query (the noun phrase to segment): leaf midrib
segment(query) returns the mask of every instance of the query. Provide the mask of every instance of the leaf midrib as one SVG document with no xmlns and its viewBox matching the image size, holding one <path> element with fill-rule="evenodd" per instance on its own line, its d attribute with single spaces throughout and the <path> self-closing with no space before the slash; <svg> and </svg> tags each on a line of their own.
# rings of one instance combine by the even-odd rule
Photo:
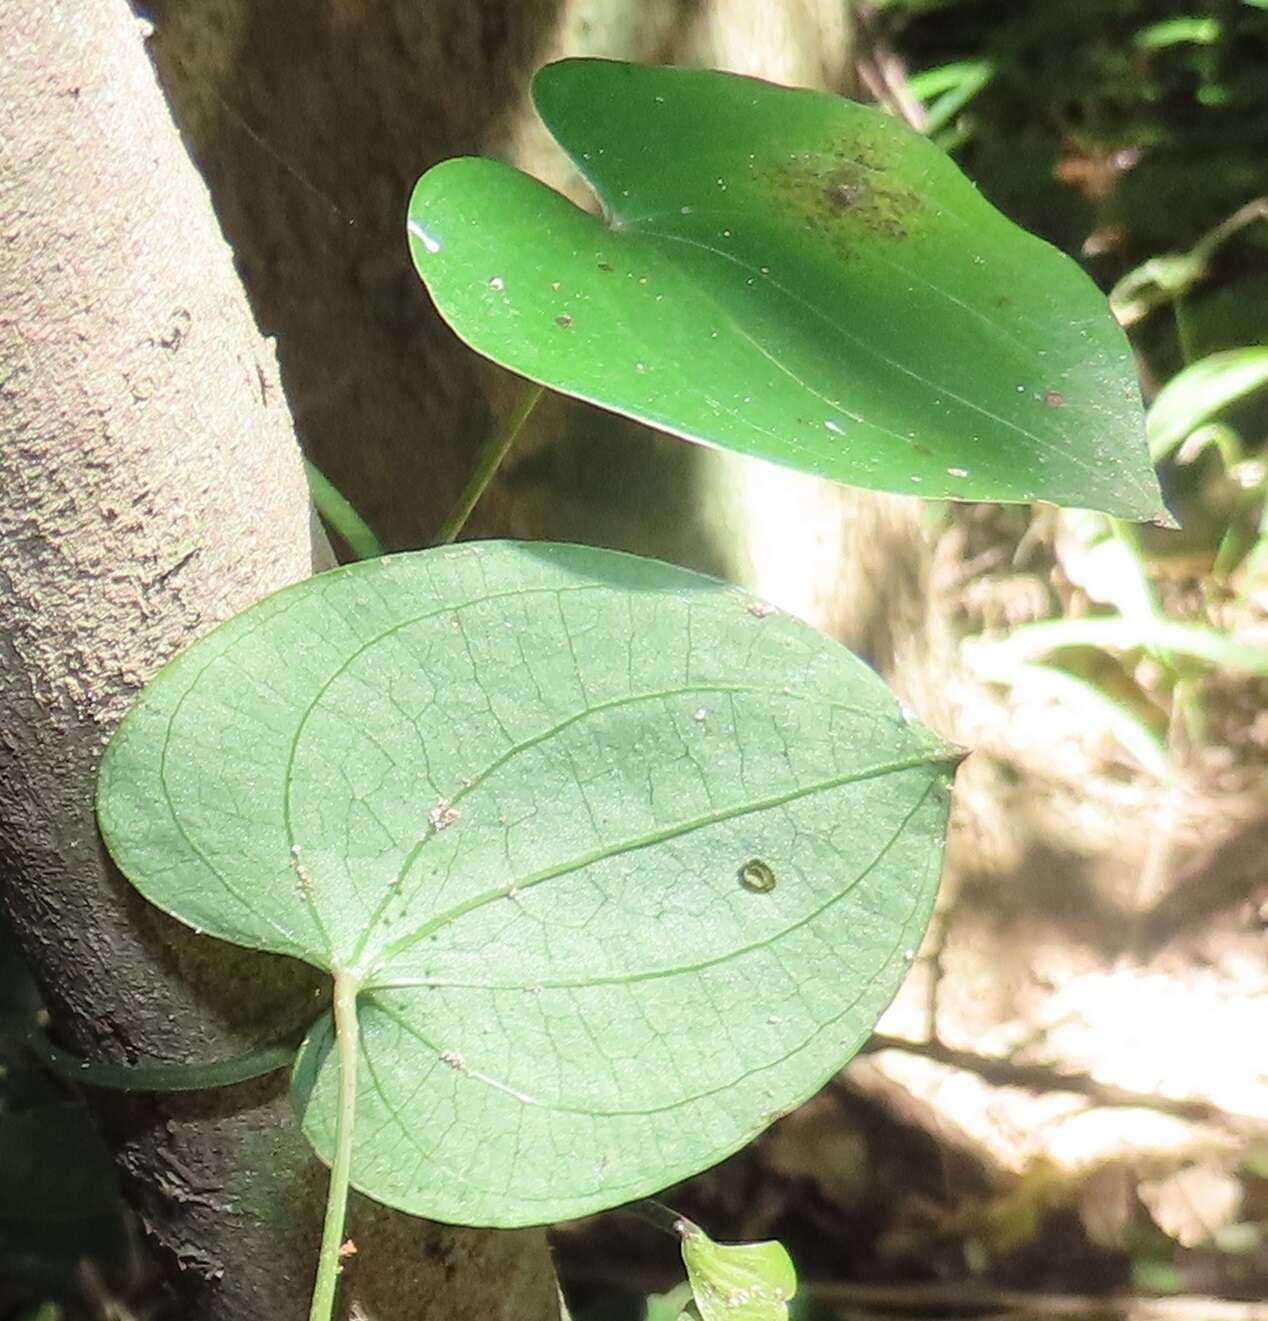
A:
<svg viewBox="0 0 1268 1321">
<path fill-rule="evenodd" d="M 713 694 L 776 696 L 774 691 L 763 686 L 707 682 L 623 695 L 585 708 L 547 728 L 508 746 L 494 761 L 467 779 L 447 800 L 450 807 L 456 808 L 492 775 L 523 753 L 544 743 L 592 716 L 648 702 L 689 695 L 705 696 Z M 360 963 L 371 935 L 392 900 L 392 892 L 405 893 L 408 876 L 435 832 L 427 829 L 410 849 L 398 870 L 397 884 L 387 891 L 367 920 L 365 931 L 350 960 L 354 966 Z M 834 701 L 816 693 L 784 693 L 778 695 L 790 701 L 818 701 L 833 708 L 867 719 L 884 720 L 882 715 L 848 703 Z"/>
<path fill-rule="evenodd" d="M 820 779 L 784 792 L 703 814 L 679 823 L 618 841 L 478 894 L 432 917 L 411 932 L 407 932 L 382 950 L 365 965 L 361 975 L 367 984 L 393 959 L 441 928 L 489 904 L 610 858 L 638 851 L 725 821 L 768 810 L 852 783 L 857 783 L 918 768 L 950 765 L 954 759 L 942 748 L 933 748 L 919 755 Z"/>
<path fill-rule="evenodd" d="M 813 909 L 765 938 L 698 962 L 625 974 L 527 981 L 519 983 L 473 982 L 424 977 L 400 979 L 394 982 L 368 980 L 364 986 L 365 992 L 424 989 L 450 989 L 486 992 L 540 990 L 571 990 L 602 986 L 626 986 L 703 972 L 735 959 L 769 947 L 818 920 L 836 904 L 850 895 L 882 861 L 927 800 L 935 782 L 931 779 L 890 835 L 866 864 L 846 885 Z"/>
<path fill-rule="evenodd" d="M 1090 477 L 1098 476 L 1097 469 L 1080 455 L 994 412 L 882 352 L 865 338 L 855 334 L 812 302 L 772 277 L 761 277 L 767 286 L 776 290 L 814 316 L 835 335 L 857 350 L 916 382 L 934 394 L 953 400 L 966 409 L 1033 443 L 1034 447 L 1055 457 L 1069 458 Z M 732 311 L 692 282 L 693 291 L 707 298 L 730 323 L 735 333 L 795 384 L 829 408 L 883 434 L 890 435 L 910 448 L 911 438 L 859 415 L 830 399 L 801 378 L 775 354 L 758 341 Z M 679 243 L 728 261 L 747 274 L 756 276 L 761 273 L 736 255 L 695 238 L 652 229 L 638 229 L 630 232 L 648 239 Z M 959 307 L 964 305 L 929 281 L 921 281 Z M 904 267 L 893 264 L 911 278 L 916 278 Z"/>
</svg>

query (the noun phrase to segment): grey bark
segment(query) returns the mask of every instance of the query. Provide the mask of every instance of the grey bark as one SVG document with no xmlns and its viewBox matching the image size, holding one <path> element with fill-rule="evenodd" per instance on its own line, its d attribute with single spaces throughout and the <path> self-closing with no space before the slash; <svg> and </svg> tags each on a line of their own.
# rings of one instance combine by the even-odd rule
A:
<svg viewBox="0 0 1268 1321">
<path fill-rule="evenodd" d="M 0 36 L 0 757 L 0 899 L 52 1007 L 59 1032 L 87 1055 L 212 1060 L 246 1049 L 312 1009 L 313 982 L 294 966 L 196 937 L 142 904 L 103 857 L 92 815 L 95 764 L 111 730 L 144 681 L 188 640 L 265 594 L 324 565 L 328 551 L 314 523 L 271 346 L 257 332 L 201 183 L 182 148 L 145 57 L 141 33 L 122 0 L 12 0 Z M 182 1318 L 287 1321 L 306 1315 L 324 1173 L 296 1137 L 282 1078 L 179 1100 L 127 1097 L 100 1104 L 134 1203 L 157 1241 Z M 345 1277 L 343 1313 L 370 1321 L 404 1318 L 554 1321 L 559 1311 L 543 1235 L 443 1231 L 357 1202 L 349 1230 L 360 1248 Z"/>
</svg>

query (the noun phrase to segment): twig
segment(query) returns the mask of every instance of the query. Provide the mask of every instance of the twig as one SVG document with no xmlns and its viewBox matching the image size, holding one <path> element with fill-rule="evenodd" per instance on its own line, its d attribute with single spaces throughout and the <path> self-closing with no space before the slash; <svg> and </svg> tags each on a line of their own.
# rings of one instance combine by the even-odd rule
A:
<svg viewBox="0 0 1268 1321">
<path fill-rule="evenodd" d="M 1007 1058 L 986 1056 L 950 1047 L 936 1040 L 919 1042 L 875 1033 L 864 1048 L 868 1054 L 891 1049 L 919 1056 L 975 1074 L 994 1086 L 1012 1086 L 1038 1091 L 1062 1091 L 1081 1095 L 1099 1105 L 1148 1109 L 1196 1122 L 1218 1123 L 1241 1130 L 1268 1131 L 1268 1118 L 1227 1111 L 1205 1100 L 1175 1098 L 1153 1093 L 1139 1092 L 1101 1081 L 1086 1072 L 1066 1070 L 1046 1065 L 1022 1063 Z"/>
</svg>

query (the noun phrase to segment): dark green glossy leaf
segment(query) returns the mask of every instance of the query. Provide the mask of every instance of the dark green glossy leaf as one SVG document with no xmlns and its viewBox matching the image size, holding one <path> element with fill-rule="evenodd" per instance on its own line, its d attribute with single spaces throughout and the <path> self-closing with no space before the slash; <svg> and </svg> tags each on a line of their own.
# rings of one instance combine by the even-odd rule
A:
<svg viewBox="0 0 1268 1321">
<path fill-rule="evenodd" d="M 441 162 L 418 182 L 409 209 L 413 258 L 442 315 L 472 347 L 525 376 L 684 437 L 852 484 L 931 497 L 1009 501 L 1047 500 L 1141 519 L 1166 517 L 1145 445 L 1142 410 L 1128 346 L 1097 289 L 1072 261 L 1002 217 L 934 145 L 881 112 L 823 93 L 787 89 L 733 75 L 572 59 L 540 70 L 533 87 L 540 115 L 600 197 L 605 217 L 595 219 L 531 178 L 495 161 L 465 158 Z"/>
<path fill-rule="evenodd" d="M 938 873 L 954 755 L 904 715 L 879 679 L 841 647 L 714 580 L 635 557 L 568 546 L 477 543 L 351 565 L 279 593 L 215 630 L 162 671 L 122 723 L 102 763 L 99 812 L 104 837 L 123 870 L 154 903 L 200 930 L 357 977 L 362 1047 L 353 1182 L 371 1196 L 437 1220 L 496 1225 L 548 1222 L 615 1205 L 667 1185 L 723 1157 L 818 1087 L 862 1042 L 899 983 L 925 925 Z M 302 1047 L 294 1085 L 306 1132 L 320 1153 L 332 1151 L 337 1067 L 325 1018 Z"/>
</svg>

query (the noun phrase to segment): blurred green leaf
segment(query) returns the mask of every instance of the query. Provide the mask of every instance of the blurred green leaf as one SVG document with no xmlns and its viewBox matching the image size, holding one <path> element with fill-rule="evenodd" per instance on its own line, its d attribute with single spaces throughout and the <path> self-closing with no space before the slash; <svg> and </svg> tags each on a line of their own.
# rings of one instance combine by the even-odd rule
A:
<svg viewBox="0 0 1268 1321">
<path fill-rule="evenodd" d="M 1236 671 L 1268 677 L 1268 648 L 1241 643 L 1217 629 L 1158 617 L 1130 619 L 1112 616 L 1048 620 L 1017 628 L 1004 639 L 997 641 L 970 639 L 964 645 L 974 667 L 999 667 L 1027 662 L 1063 648 L 1085 646 L 1114 651 L 1144 649 L 1172 653 Z"/>
<path fill-rule="evenodd" d="M 1166 1260 L 1154 1258 L 1137 1258 L 1132 1261 L 1132 1276 L 1135 1287 L 1142 1291 L 1161 1295 L 1182 1292 L 1185 1283 L 1183 1274 L 1175 1264 Z"/>
<path fill-rule="evenodd" d="M 61 1309 L 55 1302 L 47 1301 L 40 1304 L 33 1309 L 20 1314 L 16 1321 L 62 1321 L 63 1313 Z"/>
<path fill-rule="evenodd" d="M 978 646 L 966 645 L 966 659 L 974 671 L 985 680 L 1039 693 L 1087 710 L 1109 735 L 1146 770 L 1160 779 L 1168 780 L 1175 770 L 1164 739 L 1128 706 L 1088 680 L 1056 667 L 1023 660 L 984 643 Z"/>
<path fill-rule="evenodd" d="M 441 162 L 419 181 L 410 204 L 411 253 L 442 315 L 471 346 L 524 376 L 684 437 L 855 485 L 930 497 L 1054 503 L 1093 507 L 1134 519 L 1167 518 L 1145 446 L 1133 362 L 1101 294 L 1074 263 L 1001 216 L 937 147 L 886 114 L 833 96 L 712 72 L 571 59 L 541 69 L 533 84 L 539 113 L 602 199 L 604 219 L 586 214 L 538 182 L 498 162 L 468 158 Z"/>
<path fill-rule="evenodd" d="M 646 1304 L 645 1321 L 685 1321 L 698 1321 L 698 1314 L 693 1303 L 690 1283 L 685 1283 L 665 1294 L 649 1297 Z"/>
<path fill-rule="evenodd" d="M 681 1300 L 691 1297 L 689 1289 L 685 1284 L 669 1294 L 644 1298 L 628 1295 L 601 1298 L 580 1310 L 574 1309 L 571 1314 L 574 1321 L 677 1321 L 681 1308 Z M 679 1300 L 677 1305 L 671 1305 L 675 1295 Z"/>
<path fill-rule="evenodd" d="M 1156 49 L 1183 43 L 1207 45 L 1218 42 L 1223 34 L 1223 25 L 1218 19 L 1208 16 L 1189 16 L 1163 20 L 1139 31 L 1134 42 L 1140 49 Z"/>
<path fill-rule="evenodd" d="M 1110 306 L 1122 324 L 1130 325 L 1141 319 L 1150 310 L 1180 298 L 1205 276 L 1208 266 L 1203 256 L 1191 254 L 1167 254 L 1150 258 L 1121 278 L 1110 292 Z"/>
<path fill-rule="evenodd" d="M 1151 453 L 1156 461 L 1166 458 L 1197 428 L 1210 421 L 1231 404 L 1268 384 L 1268 347 L 1249 347 L 1211 354 L 1183 369 L 1160 390 L 1147 414 L 1147 432 Z"/>
<path fill-rule="evenodd" d="M 989 60 L 970 60 L 950 63 L 912 75 L 909 79 L 909 90 L 926 105 L 924 132 L 932 138 L 949 124 L 968 102 L 987 86 L 995 72 L 995 64 Z"/>
</svg>

